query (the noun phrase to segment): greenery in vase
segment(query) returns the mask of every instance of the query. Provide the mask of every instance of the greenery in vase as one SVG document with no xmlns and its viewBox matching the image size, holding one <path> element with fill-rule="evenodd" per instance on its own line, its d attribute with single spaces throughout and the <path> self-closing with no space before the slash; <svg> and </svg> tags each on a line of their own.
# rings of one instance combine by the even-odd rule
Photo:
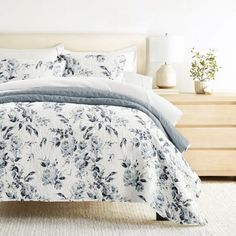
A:
<svg viewBox="0 0 236 236">
<path fill-rule="evenodd" d="M 217 64 L 215 52 L 215 49 L 209 49 L 209 50 L 206 54 L 202 54 L 194 49 L 193 47 L 191 51 L 192 55 L 192 62 L 190 72 L 190 78 L 191 76 L 193 80 L 205 81 L 208 80 L 214 80 L 215 78 L 216 72 L 218 72 L 221 67 L 220 68 Z"/>
</svg>

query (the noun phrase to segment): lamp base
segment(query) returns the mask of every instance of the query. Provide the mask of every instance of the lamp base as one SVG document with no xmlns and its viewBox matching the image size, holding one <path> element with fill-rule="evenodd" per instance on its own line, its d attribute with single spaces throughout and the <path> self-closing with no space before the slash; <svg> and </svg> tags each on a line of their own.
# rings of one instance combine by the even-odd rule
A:
<svg viewBox="0 0 236 236">
<path fill-rule="evenodd" d="M 157 78 L 157 86 L 160 88 L 174 88 L 176 85 L 176 73 L 172 66 L 168 64 L 163 64 L 157 72 L 156 74 Z"/>
<path fill-rule="evenodd" d="M 163 89 L 172 89 L 176 87 L 176 85 L 174 86 L 163 86 L 157 85 L 158 88 Z"/>
</svg>

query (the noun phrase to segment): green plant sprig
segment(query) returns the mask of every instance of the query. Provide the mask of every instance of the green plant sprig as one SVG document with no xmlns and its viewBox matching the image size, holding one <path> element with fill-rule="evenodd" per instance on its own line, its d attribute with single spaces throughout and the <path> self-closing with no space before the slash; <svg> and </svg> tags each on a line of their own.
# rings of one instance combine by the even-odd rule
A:
<svg viewBox="0 0 236 236">
<path fill-rule="evenodd" d="M 202 54 L 194 49 L 193 47 L 191 51 L 192 55 L 192 60 L 190 72 L 190 77 L 194 80 L 204 81 L 207 80 L 215 80 L 215 76 L 217 72 L 222 68 L 217 65 L 217 64 L 215 52 L 217 51 L 214 49 L 209 49 L 209 50 L 206 54 Z"/>
</svg>

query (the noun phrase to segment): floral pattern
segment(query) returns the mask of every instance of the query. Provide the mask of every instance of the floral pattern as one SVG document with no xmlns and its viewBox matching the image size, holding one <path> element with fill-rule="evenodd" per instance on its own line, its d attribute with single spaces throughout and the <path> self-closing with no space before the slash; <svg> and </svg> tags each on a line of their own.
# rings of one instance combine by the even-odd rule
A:
<svg viewBox="0 0 236 236">
<path fill-rule="evenodd" d="M 114 80 L 115 79 L 120 79 L 123 77 L 123 73 L 125 68 L 126 60 L 126 56 L 122 54 L 99 54 L 93 53 L 89 54 L 81 53 L 76 55 L 72 54 L 60 55 L 58 60 L 64 60 L 66 64 L 65 69 L 63 76 L 76 76 L 99 77 L 106 78 Z"/>
<path fill-rule="evenodd" d="M 200 180 L 185 161 L 179 152 L 163 133 L 145 113 L 134 109 L 114 106 L 73 104 L 61 103 L 36 102 L 32 103 L 9 103 L 0 105 L 0 200 L 5 201 L 13 200 L 50 201 L 76 201 L 85 200 L 146 202 L 162 216 L 182 224 L 203 224 L 207 221 L 200 214 L 196 201 L 200 192 Z"/>
<path fill-rule="evenodd" d="M 44 76 L 54 76 L 61 77 L 65 68 L 65 62 L 60 60 L 51 61 L 33 60 L 21 60 L 13 58 L 9 59 L 1 59 L 0 62 L 0 83 L 16 80 L 34 79 L 43 77 Z"/>
</svg>

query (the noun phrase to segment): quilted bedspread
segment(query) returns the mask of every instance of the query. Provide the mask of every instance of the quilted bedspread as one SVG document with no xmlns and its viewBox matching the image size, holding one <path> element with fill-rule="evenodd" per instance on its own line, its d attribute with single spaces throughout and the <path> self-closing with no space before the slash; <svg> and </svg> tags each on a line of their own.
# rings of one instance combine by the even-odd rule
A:
<svg viewBox="0 0 236 236">
<path fill-rule="evenodd" d="M 45 101 L 17 101 L 16 97 L 12 100 L 0 103 L 0 201 L 9 201 L 113 201 L 145 202 L 155 209 L 158 214 L 175 222 L 183 224 L 205 224 L 206 220 L 200 212 L 197 201 L 200 191 L 200 181 L 197 175 L 191 169 L 176 146 L 170 139 L 166 133 L 165 127 L 159 127 L 153 118 L 143 111 L 132 107 L 124 106 L 97 104 L 91 104 Z"/>
</svg>

